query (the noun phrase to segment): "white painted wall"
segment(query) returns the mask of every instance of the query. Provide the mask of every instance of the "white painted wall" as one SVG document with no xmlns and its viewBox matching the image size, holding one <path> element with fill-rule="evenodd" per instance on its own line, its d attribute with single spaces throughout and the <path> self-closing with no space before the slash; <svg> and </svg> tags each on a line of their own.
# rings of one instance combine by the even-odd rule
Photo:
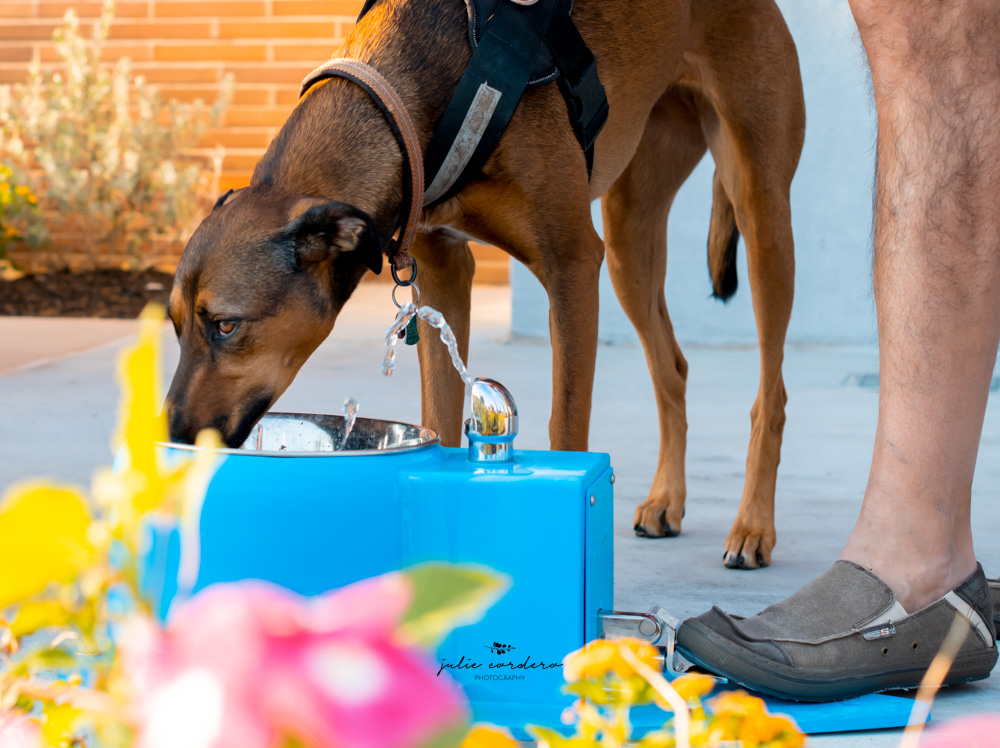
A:
<svg viewBox="0 0 1000 748">
<path fill-rule="evenodd" d="M 798 49 L 806 101 L 807 128 L 804 149 L 792 190 L 793 227 L 796 244 L 796 293 L 789 333 L 791 343 L 846 343 L 869 344 L 876 340 L 871 295 L 871 200 L 874 163 L 875 122 L 866 62 L 846 0 L 778 0 Z M 756 337 L 743 243 L 739 246 L 739 291 L 727 305 L 711 298 L 706 256 L 714 164 L 707 154 L 676 198 L 669 220 L 667 302 L 678 340 L 699 343 L 756 343 Z M 548 301 L 540 284 L 521 264 L 512 261 L 511 281 L 513 294 L 512 333 L 542 336 L 548 335 Z M 634 330 L 619 306 L 605 268 L 601 284 L 600 336 L 604 342 L 636 341 Z M 595 226 L 601 231 L 599 206 L 594 204 Z"/>
</svg>

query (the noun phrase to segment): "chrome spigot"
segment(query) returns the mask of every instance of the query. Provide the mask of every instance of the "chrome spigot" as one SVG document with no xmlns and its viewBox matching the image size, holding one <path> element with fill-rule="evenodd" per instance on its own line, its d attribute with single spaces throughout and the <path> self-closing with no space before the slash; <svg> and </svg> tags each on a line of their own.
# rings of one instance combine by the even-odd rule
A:
<svg viewBox="0 0 1000 748">
<path fill-rule="evenodd" d="M 471 387 L 471 418 L 465 422 L 465 431 L 469 441 L 469 462 L 507 462 L 513 460 L 513 441 L 518 432 L 518 417 L 516 405 L 509 391 L 501 384 L 493 380 L 485 378 L 476 378 Z"/>
</svg>

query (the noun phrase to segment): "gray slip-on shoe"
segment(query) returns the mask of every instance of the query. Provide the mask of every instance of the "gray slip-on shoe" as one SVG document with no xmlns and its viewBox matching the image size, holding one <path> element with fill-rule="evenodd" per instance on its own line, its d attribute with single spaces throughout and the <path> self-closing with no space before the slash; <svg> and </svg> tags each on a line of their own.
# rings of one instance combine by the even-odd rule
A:
<svg viewBox="0 0 1000 748">
<path fill-rule="evenodd" d="M 844 699 L 878 691 L 916 688 L 948 633 L 957 612 L 971 624 L 968 634 L 944 681 L 946 685 L 986 678 L 997 661 L 992 594 L 981 567 L 955 590 L 910 616 L 896 600 L 891 589 L 867 569 L 851 562 L 839 560 L 824 574 L 787 599 L 748 619 L 729 615 L 716 607 L 701 616 L 684 621 L 677 631 L 677 647 L 683 655 L 695 663 L 755 691 L 794 701 L 824 701 Z"/>
<path fill-rule="evenodd" d="M 1000 579 L 989 579 L 987 581 L 992 598 L 993 610 L 993 621 L 996 634 L 1000 637 Z"/>
</svg>

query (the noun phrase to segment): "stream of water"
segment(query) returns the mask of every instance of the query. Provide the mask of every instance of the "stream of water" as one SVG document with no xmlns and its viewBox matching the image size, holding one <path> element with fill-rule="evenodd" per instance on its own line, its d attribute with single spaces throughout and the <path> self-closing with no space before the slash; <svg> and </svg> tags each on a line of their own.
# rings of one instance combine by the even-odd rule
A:
<svg viewBox="0 0 1000 748">
<path fill-rule="evenodd" d="M 349 437 L 354 427 L 359 407 L 358 401 L 353 398 L 349 397 L 343 402 L 343 414 L 345 421 L 345 428 L 343 437 L 340 445 L 338 451 L 343 450 L 346 446 Z"/>
<path fill-rule="evenodd" d="M 467 390 L 471 387 L 473 380 L 460 356 L 455 335 L 441 313 L 431 307 L 425 306 L 418 307 L 416 304 L 407 302 L 401 306 L 394 321 L 387 330 L 385 342 L 386 346 L 386 352 L 382 367 L 382 373 L 386 376 L 391 376 L 395 366 L 396 347 L 399 341 L 400 331 L 404 330 L 411 317 L 415 315 L 439 331 L 441 341 L 447 346 L 452 363 L 464 382 Z"/>
</svg>

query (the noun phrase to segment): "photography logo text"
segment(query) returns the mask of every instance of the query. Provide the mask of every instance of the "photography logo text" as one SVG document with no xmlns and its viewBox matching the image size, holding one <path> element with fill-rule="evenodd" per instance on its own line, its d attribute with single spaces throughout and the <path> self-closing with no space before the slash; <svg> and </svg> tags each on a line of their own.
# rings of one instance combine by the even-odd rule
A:
<svg viewBox="0 0 1000 748">
<path fill-rule="evenodd" d="M 463 654 L 457 662 L 450 662 L 444 659 L 440 661 L 438 675 L 447 670 L 455 672 L 469 670 L 476 671 L 473 676 L 475 680 L 504 681 L 516 681 L 525 680 L 526 676 L 534 671 L 545 670 L 561 667 L 561 662 L 534 661 L 530 655 L 510 654 L 518 649 L 513 645 L 496 641 L 483 646 L 491 654 L 485 655 L 484 662 Z"/>
</svg>

